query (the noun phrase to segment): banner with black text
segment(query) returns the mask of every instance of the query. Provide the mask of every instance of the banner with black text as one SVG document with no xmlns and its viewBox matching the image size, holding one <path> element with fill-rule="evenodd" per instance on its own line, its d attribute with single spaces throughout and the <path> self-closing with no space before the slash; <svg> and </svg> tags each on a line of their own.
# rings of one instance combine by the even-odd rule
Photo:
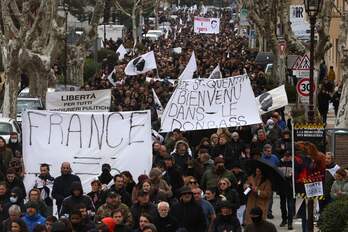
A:
<svg viewBox="0 0 348 232">
<path fill-rule="evenodd" d="M 51 175 L 55 177 L 60 176 L 60 167 L 63 162 L 70 162 L 74 173 L 80 177 L 86 192 L 90 187 L 90 182 L 100 174 L 102 164 L 107 163 L 111 165 L 113 175 L 126 170 L 130 171 L 135 180 L 142 174 L 148 174 L 152 165 L 152 152 L 151 119 L 150 111 L 118 112 L 94 112 L 62 112 L 29 110 L 23 113 L 23 120 L 22 124 L 23 132 L 23 154 L 26 173 L 25 182 L 27 186 L 33 183 L 33 178 L 38 174 L 41 163 L 48 163 L 51 168 Z"/>
<path fill-rule="evenodd" d="M 176 128 L 185 131 L 242 126 L 261 123 L 260 115 L 250 81 L 247 75 L 241 75 L 233 77 L 221 79 L 196 79 L 179 81 L 178 86 L 167 104 L 162 117 L 161 124 L 161 132 L 170 132 Z"/>
<path fill-rule="evenodd" d="M 111 89 L 107 89 L 103 90 L 83 91 L 75 91 L 53 92 L 47 92 L 46 97 L 46 109 L 53 111 L 90 111 L 94 112 L 103 111 L 109 111 L 111 102 Z"/>
</svg>

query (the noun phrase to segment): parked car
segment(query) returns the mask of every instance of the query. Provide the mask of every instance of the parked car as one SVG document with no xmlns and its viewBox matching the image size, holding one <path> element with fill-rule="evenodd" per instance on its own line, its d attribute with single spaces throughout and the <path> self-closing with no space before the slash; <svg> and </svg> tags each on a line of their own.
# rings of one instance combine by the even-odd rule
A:
<svg viewBox="0 0 348 232">
<path fill-rule="evenodd" d="M 17 120 L 20 124 L 22 120 L 21 115 L 22 117 L 22 112 L 29 109 L 40 110 L 44 109 L 44 107 L 43 103 L 40 98 L 23 97 L 19 97 L 18 99 L 17 97 Z"/>
<path fill-rule="evenodd" d="M 9 141 L 11 131 L 12 132 L 16 132 L 18 134 L 18 138 L 20 141 L 21 137 L 21 129 L 19 125 L 14 119 L 8 118 L 0 118 L 0 136 L 3 137 L 6 141 L 7 144 Z"/>
</svg>

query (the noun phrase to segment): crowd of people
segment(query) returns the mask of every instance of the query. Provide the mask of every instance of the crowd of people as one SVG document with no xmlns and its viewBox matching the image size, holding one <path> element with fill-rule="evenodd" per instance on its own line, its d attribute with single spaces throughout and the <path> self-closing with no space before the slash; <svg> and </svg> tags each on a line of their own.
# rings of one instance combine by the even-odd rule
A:
<svg viewBox="0 0 348 232">
<path fill-rule="evenodd" d="M 291 135 L 283 111 L 279 110 L 265 115 L 263 124 L 251 126 L 194 132 L 183 132 L 178 129 L 161 136 L 154 136 L 153 147 L 153 167 L 149 174 L 134 177 L 126 170 L 114 176 L 110 174 L 112 167 L 108 164 L 103 164 L 100 175 L 91 182 L 91 192 L 85 193 L 79 177 L 73 173 L 70 163 L 66 162 L 61 164 L 61 176 L 51 177 L 49 164 L 41 164 L 38 168 L 40 173 L 32 185 L 24 187 L 23 180 L 25 173 L 21 156 L 22 150 L 18 135 L 13 132 L 8 143 L 0 137 L 0 231 L 9 232 L 83 232 L 87 231 L 144 232 L 206 232 L 243 231 L 252 232 L 277 231 L 275 226 L 266 219 L 273 219 L 272 204 L 275 187 L 267 173 L 261 167 L 249 171 L 245 164 L 250 159 L 260 159 L 283 172 L 287 188 L 277 188 L 280 200 L 282 219 L 280 226 L 287 226 L 291 230 L 294 213 L 294 203 L 292 187 Z M 208 12 L 206 16 L 221 16 L 221 33 L 217 35 L 195 35 L 192 31 L 192 19 L 188 11 L 180 10 L 176 12 L 177 18 L 165 18 L 173 27 L 166 39 L 164 35 L 157 41 L 143 40 L 144 47 L 155 51 L 158 68 L 157 72 L 150 72 L 139 76 L 125 78 L 124 72 L 125 64 L 132 58 L 128 56 L 114 67 L 105 66 L 101 72 L 97 73 L 93 81 L 80 88 L 86 90 L 113 88 L 112 111 L 128 111 L 151 109 L 154 128 L 158 127 L 156 109 L 151 91 L 153 87 L 164 106 L 175 87 L 167 80 L 177 78 L 187 63 L 192 51 L 195 51 L 198 63 L 198 72 L 194 75 L 206 78 L 218 63 L 224 77 L 234 76 L 247 72 L 250 77 L 255 95 L 267 91 L 267 80 L 260 66 L 255 64 L 254 55 L 248 48 L 247 39 L 237 33 L 231 20 L 231 12 L 220 10 Z M 334 199 L 348 194 L 347 174 L 344 169 L 340 169 L 332 162 L 332 156 L 327 154 L 327 166 L 330 171 L 325 186 L 326 194 Z M 116 86 L 112 86 L 106 78 L 115 69 Z M 177 54 L 172 51 L 176 47 L 182 47 L 182 54 Z M 128 39 L 116 42 L 127 44 Z"/>
</svg>

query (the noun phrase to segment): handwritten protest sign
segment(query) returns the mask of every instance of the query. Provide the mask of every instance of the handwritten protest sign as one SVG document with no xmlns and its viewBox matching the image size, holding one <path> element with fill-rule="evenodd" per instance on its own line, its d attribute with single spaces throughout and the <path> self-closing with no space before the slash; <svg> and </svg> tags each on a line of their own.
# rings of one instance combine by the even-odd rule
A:
<svg viewBox="0 0 348 232">
<path fill-rule="evenodd" d="M 306 195 L 308 198 L 313 197 L 320 196 L 324 195 L 323 190 L 323 185 L 322 181 L 317 182 L 309 183 L 305 184 L 305 189 Z"/>
<path fill-rule="evenodd" d="M 176 89 L 166 107 L 163 114 L 161 124 L 161 132 L 169 132 L 176 128 L 185 131 L 242 126 L 261 123 L 259 111 L 251 86 L 249 78 L 244 75 L 221 79 L 197 79 L 180 81 Z"/>
<path fill-rule="evenodd" d="M 84 91 L 77 91 L 55 92 L 48 92 L 46 95 L 46 109 L 56 111 L 91 111 L 95 112 L 100 111 L 109 111 L 111 102 L 111 89 L 104 90 Z"/>
<path fill-rule="evenodd" d="M 30 110 L 23 113 L 23 139 L 24 163 L 27 174 L 25 182 L 30 184 L 31 179 L 38 171 L 41 163 L 48 163 L 51 167 L 51 173 L 54 177 L 60 175 L 60 167 L 61 163 L 67 161 L 71 163 L 73 171 L 80 176 L 84 186 L 89 187 L 92 179 L 97 177 L 100 174 L 102 163 L 109 163 L 113 169 L 113 175 L 120 171 L 129 170 L 136 180 L 139 175 L 150 172 L 152 164 L 151 116 L 149 111 L 101 113 L 80 112 L 76 113 L 45 111 L 32 111 Z"/>
</svg>

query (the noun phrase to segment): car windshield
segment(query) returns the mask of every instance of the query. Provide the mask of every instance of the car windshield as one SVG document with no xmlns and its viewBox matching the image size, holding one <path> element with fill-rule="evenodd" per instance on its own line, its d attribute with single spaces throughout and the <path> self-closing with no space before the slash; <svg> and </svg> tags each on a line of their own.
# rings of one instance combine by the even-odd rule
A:
<svg viewBox="0 0 348 232">
<path fill-rule="evenodd" d="M 39 109 L 41 106 L 40 101 L 36 100 L 18 100 L 17 103 L 17 113 L 19 114 L 23 112 L 24 110 L 29 109 Z"/>
<path fill-rule="evenodd" d="M 0 122 L 0 135 L 11 135 L 9 134 L 13 131 L 12 128 L 11 124 L 3 122 Z"/>
</svg>

